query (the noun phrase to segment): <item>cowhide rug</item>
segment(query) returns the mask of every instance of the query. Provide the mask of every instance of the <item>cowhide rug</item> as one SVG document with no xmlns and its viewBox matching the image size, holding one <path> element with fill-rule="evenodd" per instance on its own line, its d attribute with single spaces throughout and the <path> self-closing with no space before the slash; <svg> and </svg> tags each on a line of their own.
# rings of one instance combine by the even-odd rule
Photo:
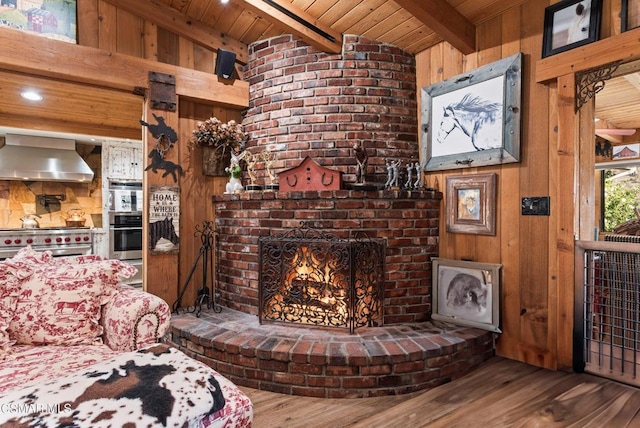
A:
<svg viewBox="0 0 640 428">
<path fill-rule="evenodd" d="M 0 426 L 23 427 L 159 427 L 196 426 L 205 415 L 216 412 L 224 407 L 225 402 L 220 385 L 214 376 L 215 372 L 203 364 L 188 357 L 181 352 L 166 345 L 159 344 L 138 351 L 126 353 L 92 366 L 81 372 L 66 376 L 38 385 L 32 385 L 0 396 Z"/>
</svg>

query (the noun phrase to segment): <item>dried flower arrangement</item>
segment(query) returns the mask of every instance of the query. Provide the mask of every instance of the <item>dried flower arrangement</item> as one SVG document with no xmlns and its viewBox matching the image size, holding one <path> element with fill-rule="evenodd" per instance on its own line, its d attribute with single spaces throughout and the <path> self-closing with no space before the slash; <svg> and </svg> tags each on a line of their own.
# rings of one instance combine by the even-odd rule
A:
<svg viewBox="0 0 640 428">
<path fill-rule="evenodd" d="M 208 146 L 220 151 L 220 156 L 223 156 L 227 150 L 238 153 L 244 150 L 245 143 L 248 137 L 243 130 L 242 125 L 233 120 L 224 123 L 214 116 L 203 122 L 198 122 L 197 128 L 192 131 L 192 137 L 191 142 L 196 145 Z"/>
</svg>

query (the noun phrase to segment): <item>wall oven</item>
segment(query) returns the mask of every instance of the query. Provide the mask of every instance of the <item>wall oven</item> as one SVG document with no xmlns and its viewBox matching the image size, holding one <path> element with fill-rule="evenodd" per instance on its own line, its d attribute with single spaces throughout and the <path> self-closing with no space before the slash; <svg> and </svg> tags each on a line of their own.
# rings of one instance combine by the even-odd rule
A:
<svg viewBox="0 0 640 428">
<path fill-rule="evenodd" d="M 142 251 L 143 239 L 143 190 L 142 181 L 109 181 L 108 215 L 109 221 L 109 258 L 124 260 L 138 269 L 138 273 L 134 277 L 125 280 L 127 284 L 136 285 L 142 283 L 143 257 Z"/>
<path fill-rule="evenodd" d="M 143 238 L 142 217 L 142 213 L 132 212 L 109 212 L 109 257 L 123 260 L 138 259 L 142 259 L 142 244 Z"/>
</svg>

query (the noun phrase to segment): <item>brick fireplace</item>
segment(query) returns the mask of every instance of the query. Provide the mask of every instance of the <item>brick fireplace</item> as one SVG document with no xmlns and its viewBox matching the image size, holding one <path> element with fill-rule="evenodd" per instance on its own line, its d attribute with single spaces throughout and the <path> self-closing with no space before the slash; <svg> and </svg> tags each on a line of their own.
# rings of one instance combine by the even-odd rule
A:
<svg viewBox="0 0 640 428">
<path fill-rule="evenodd" d="M 370 238 L 384 240 L 386 244 L 384 290 L 384 325 L 429 320 L 431 276 L 430 259 L 436 255 L 441 194 L 433 191 L 369 191 L 343 190 L 338 191 L 266 192 L 215 196 L 214 203 L 216 215 L 215 224 L 218 242 L 218 283 L 223 305 L 248 314 L 258 315 L 259 265 L 258 248 L 259 238 L 298 228 L 303 221 L 315 229 L 329 231 L 339 238 L 348 239 L 353 231 L 366 233 Z"/>
<path fill-rule="evenodd" d="M 416 82 L 414 57 L 395 47 L 362 37 L 345 35 L 342 54 L 327 55 L 288 35 L 251 44 L 246 72 L 250 85 L 250 106 L 243 121 L 250 137 L 246 148 L 255 154 L 268 150 L 273 154 L 272 171 L 276 173 L 298 166 L 307 156 L 325 167 L 341 171 L 345 186 L 338 190 L 306 191 L 264 191 L 214 196 L 216 243 L 216 284 L 223 310 L 220 314 L 204 313 L 201 320 L 183 313 L 172 316 L 171 341 L 193 357 L 202 360 L 238 384 L 282 393 L 324 397 L 362 397 L 406 393 L 436 386 L 461 376 L 494 353 L 494 334 L 487 331 L 457 326 L 436 326 L 429 321 L 431 308 L 431 258 L 438 255 L 438 232 L 442 194 L 432 190 L 352 190 L 357 168 L 353 151 L 354 143 L 365 149 L 368 156 L 367 183 L 384 183 L 387 178 L 385 164 L 390 159 L 404 165 L 418 161 Z M 357 232 L 384 243 L 384 270 L 381 295 L 382 321 L 353 332 L 314 326 L 277 323 L 259 324 L 260 308 L 260 240 L 299 228 L 302 224 L 347 241 Z M 265 164 L 255 163 L 256 184 L 270 184 Z"/>
</svg>

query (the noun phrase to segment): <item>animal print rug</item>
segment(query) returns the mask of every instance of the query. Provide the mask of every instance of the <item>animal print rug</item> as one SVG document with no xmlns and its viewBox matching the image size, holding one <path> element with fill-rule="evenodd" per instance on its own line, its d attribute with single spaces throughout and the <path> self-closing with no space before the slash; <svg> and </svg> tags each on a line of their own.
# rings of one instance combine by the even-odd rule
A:
<svg viewBox="0 0 640 428">
<path fill-rule="evenodd" d="M 138 351 L 125 353 L 104 362 L 88 367 L 85 371 L 68 375 L 40 384 L 12 391 L 0 398 L 0 426 L 75 427 L 153 427 L 198 426 L 204 416 L 217 412 L 225 406 L 225 398 L 214 371 L 177 350 L 166 345 L 158 344 Z"/>
</svg>

